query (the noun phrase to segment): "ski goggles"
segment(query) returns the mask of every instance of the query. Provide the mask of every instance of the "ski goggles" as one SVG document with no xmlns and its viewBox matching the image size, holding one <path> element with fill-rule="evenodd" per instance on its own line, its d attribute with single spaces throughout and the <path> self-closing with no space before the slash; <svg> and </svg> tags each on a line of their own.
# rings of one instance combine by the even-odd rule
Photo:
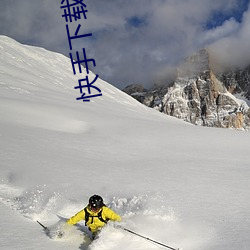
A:
<svg viewBox="0 0 250 250">
<path fill-rule="evenodd" d="M 102 208 L 100 208 L 96 206 L 90 205 L 89 207 L 91 211 L 96 212 L 100 210 Z"/>
</svg>

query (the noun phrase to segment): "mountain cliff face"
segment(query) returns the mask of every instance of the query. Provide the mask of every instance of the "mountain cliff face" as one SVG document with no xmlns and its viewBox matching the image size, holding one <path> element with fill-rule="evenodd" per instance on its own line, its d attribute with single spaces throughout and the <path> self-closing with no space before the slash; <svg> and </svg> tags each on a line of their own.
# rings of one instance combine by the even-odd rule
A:
<svg viewBox="0 0 250 250">
<path fill-rule="evenodd" d="M 218 74 L 218 79 L 224 83 L 228 91 L 233 94 L 240 94 L 246 98 L 246 99 L 250 100 L 250 65 L 244 69 L 229 70 L 221 74 Z"/>
<path fill-rule="evenodd" d="M 250 98 L 250 67 L 222 73 L 215 73 L 211 68 L 209 54 L 207 50 L 203 49 L 194 55 L 188 58 L 178 69 L 176 79 L 170 87 L 168 86 L 155 87 L 150 90 L 144 90 L 142 86 L 138 85 L 131 85 L 124 89 L 125 92 L 130 94 L 139 101 L 150 107 L 154 108 L 168 115 L 174 116 L 197 125 L 216 127 L 243 129 L 250 128 L 250 110 L 246 101 L 242 100 L 242 97 L 249 100 Z M 241 95 L 241 99 L 238 98 Z"/>
</svg>

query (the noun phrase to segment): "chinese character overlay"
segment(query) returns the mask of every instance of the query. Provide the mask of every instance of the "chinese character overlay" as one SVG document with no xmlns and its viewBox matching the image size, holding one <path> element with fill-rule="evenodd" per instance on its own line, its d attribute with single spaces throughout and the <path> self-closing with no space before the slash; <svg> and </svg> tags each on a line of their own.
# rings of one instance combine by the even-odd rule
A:
<svg viewBox="0 0 250 250">
<path fill-rule="evenodd" d="M 71 63 L 72 63 L 73 73 L 76 74 L 75 67 L 74 65 L 77 64 L 79 69 L 79 72 L 82 73 L 81 66 L 82 63 L 86 64 L 85 65 L 86 70 L 87 74 L 89 74 L 89 70 L 88 63 L 91 62 L 92 62 L 95 68 L 96 64 L 94 59 L 87 59 L 86 55 L 85 48 L 83 48 L 83 52 L 84 58 L 83 60 L 80 60 L 79 54 L 77 50 L 76 52 L 77 60 L 74 61 L 72 55 L 72 53 L 70 53 Z"/>
<path fill-rule="evenodd" d="M 79 24 L 75 32 L 74 36 L 70 36 L 69 29 L 68 25 L 66 25 L 66 27 L 68 38 L 70 50 L 72 50 L 72 45 L 71 41 L 72 39 L 76 39 L 84 37 L 92 36 L 92 33 L 80 35 L 78 35 L 78 33 L 80 29 L 81 25 Z"/>
<path fill-rule="evenodd" d="M 91 82 L 89 82 L 89 79 L 87 75 L 86 78 L 78 80 L 79 85 L 73 88 L 78 89 L 80 89 L 80 93 L 82 94 L 81 97 L 77 98 L 77 100 L 83 99 L 81 100 L 86 101 L 90 101 L 89 98 L 100 96 L 102 96 L 101 91 L 98 87 L 94 86 L 93 85 L 98 78 L 100 76 L 96 75 L 95 79 Z M 91 95 L 91 88 L 93 88 L 99 92 L 100 94 Z M 87 87 L 89 96 L 86 96 L 86 93 L 83 93 L 82 89 Z M 80 85 L 83 83 L 81 82 L 85 82 L 88 84 L 84 85 Z"/>
<path fill-rule="evenodd" d="M 71 61 L 74 76 L 76 74 L 76 70 L 75 65 L 77 65 L 80 73 L 82 73 L 82 68 L 81 70 L 82 64 L 85 66 L 86 72 L 87 74 L 85 78 L 78 80 L 78 86 L 74 87 L 75 89 L 79 89 L 82 96 L 75 99 L 77 100 L 90 101 L 90 98 L 100 96 L 102 96 L 101 90 L 97 87 L 93 85 L 100 76 L 96 75 L 93 81 L 89 82 L 88 73 L 89 75 L 89 63 L 92 63 L 94 67 L 96 66 L 95 59 L 87 59 L 85 48 L 83 48 L 83 58 L 80 59 L 79 53 L 80 52 L 76 51 L 76 60 L 73 59 L 72 53 L 69 53 Z M 83 17 L 87 19 L 86 12 L 87 14 L 88 10 L 84 9 L 88 7 L 83 3 L 83 0 L 62 0 L 60 9 L 63 9 L 63 13 L 62 17 L 64 17 L 66 22 L 77 21 Z M 80 38 L 84 38 L 92 36 L 92 33 L 82 34 L 78 34 L 82 24 L 78 24 L 78 25 L 74 33 L 74 35 L 70 34 L 69 26 L 66 23 L 66 28 L 70 50 L 72 50 L 72 40 Z M 96 94 L 92 94 L 91 91 L 92 90 L 99 92 Z M 83 89 L 87 89 L 88 91 L 87 93 L 83 93 Z M 86 82 L 86 84 L 82 85 L 83 82 Z"/>
<path fill-rule="evenodd" d="M 69 19 L 69 21 L 72 22 L 72 18 L 73 16 L 76 22 L 78 20 L 76 19 L 81 19 L 81 14 L 83 15 L 84 19 L 87 19 L 85 12 L 89 12 L 83 8 L 86 8 L 86 6 L 83 2 L 83 0 L 71 0 L 75 3 L 70 4 L 69 1 L 70 0 L 62 0 L 61 5 L 65 3 L 63 2 L 66 2 L 66 5 L 61 6 L 61 9 L 64 9 L 64 15 L 63 13 L 62 17 L 65 17 L 65 21 L 68 22 L 68 17 Z M 80 6 L 74 7 L 79 4 L 82 6 Z"/>
</svg>

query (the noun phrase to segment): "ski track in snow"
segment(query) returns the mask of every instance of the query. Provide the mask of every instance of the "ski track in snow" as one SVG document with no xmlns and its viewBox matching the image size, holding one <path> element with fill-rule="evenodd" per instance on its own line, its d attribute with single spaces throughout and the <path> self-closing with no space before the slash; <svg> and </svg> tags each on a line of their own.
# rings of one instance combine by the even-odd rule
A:
<svg viewBox="0 0 250 250">
<path fill-rule="evenodd" d="M 78 210 L 83 208 L 81 204 L 64 199 L 63 193 L 51 193 L 46 185 L 28 190 L 22 190 L 13 186 L 9 183 L 0 183 L 0 201 L 9 208 L 16 211 L 26 218 L 35 222 L 38 220 L 45 223 L 50 230 L 50 237 L 54 240 L 64 242 L 70 246 L 78 245 L 81 250 L 96 250 L 101 249 L 103 250 L 125 248 L 122 242 L 128 242 L 126 249 L 142 249 L 146 250 L 155 249 L 162 249 L 162 247 L 156 244 L 122 230 L 114 227 L 112 222 L 104 228 L 101 232 L 98 239 L 91 243 L 84 222 L 81 222 L 75 226 L 67 229 L 63 239 L 57 239 L 57 231 L 61 229 L 65 224 L 65 220 L 58 218 L 57 214 L 62 214 L 67 218 L 74 214 Z M 107 205 L 120 214 L 123 218 L 122 226 L 140 234 L 167 245 L 178 248 L 181 244 L 187 247 L 184 249 L 189 249 L 200 244 L 204 244 L 204 239 L 199 241 L 199 226 L 195 229 L 188 226 L 183 222 L 179 220 L 179 216 L 174 213 L 173 209 L 164 205 L 164 197 L 160 195 L 142 195 L 128 198 L 107 197 L 108 202 Z M 166 242 L 161 241 L 165 238 Z"/>
</svg>

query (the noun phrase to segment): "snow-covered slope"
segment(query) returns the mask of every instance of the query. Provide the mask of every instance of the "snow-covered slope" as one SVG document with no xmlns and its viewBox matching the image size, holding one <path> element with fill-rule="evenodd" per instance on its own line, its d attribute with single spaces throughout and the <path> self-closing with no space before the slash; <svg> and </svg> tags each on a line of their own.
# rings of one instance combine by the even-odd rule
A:
<svg viewBox="0 0 250 250">
<path fill-rule="evenodd" d="M 250 246 L 249 232 L 250 204 L 249 197 L 250 191 L 249 146 L 250 136 L 247 132 L 197 127 L 167 116 L 144 106 L 109 84 L 99 79 L 96 85 L 102 90 L 102 97 L 98 97 L 87 103 L 76 100 L 80 92 L 74 89 L 81 75 L 74 76 L 69 59 L 61 55 L 38 48 L 22 45 L 6 37 L 0 36 L 0 192 L 1 230 L 0 245 L 1 249 L 79 249 L 101 250 L 108 249 L 137 250 L 162 249 L 161 247 L 121 230 L 108 226 L 102 231 L 99 239 L 91 244 L 78 227 L 73 227 L 62 240 L 50 240 L 42 231 L 41 227 L 36 223 L 37 219 L 52 227 L 59 219 L 57 215 L 68 218 L 86 205 L 90 195 L 96 193 L 101 194 L 108 205 L 123 217 L 122 225 L 136 232 L 173 247 L 181 247 L 186 250 L 208 250 L 217 249 L 224 250 L 235 249 L 248 250 Z"/>
</svg>

